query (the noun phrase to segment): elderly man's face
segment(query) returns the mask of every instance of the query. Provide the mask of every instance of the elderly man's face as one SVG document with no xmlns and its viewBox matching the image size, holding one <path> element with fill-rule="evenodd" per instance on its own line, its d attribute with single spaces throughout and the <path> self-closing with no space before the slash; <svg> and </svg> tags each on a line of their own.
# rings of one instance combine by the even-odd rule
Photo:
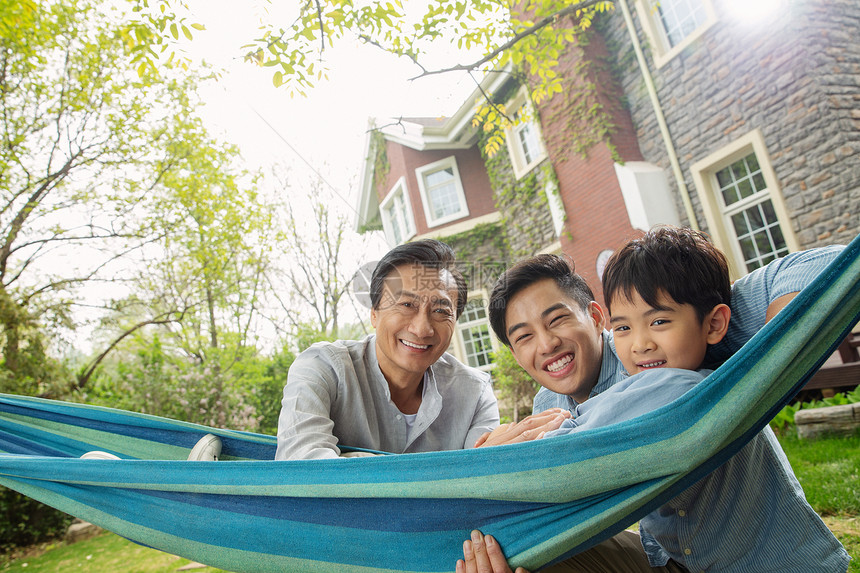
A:
<svg viewBox="0 0 860 573">
<path fill-rule="evenodd" d="M 428 368 L 439 359 L 449 346 L 456 326 L 457 288 L 453 275 L 445 269 L 436 269 L 407 264 L 397 267 L 386 277 L 384 290 L 378 306 L 371 311 L 371 321 L 376 330 L 376 342 L 377 356 L 381 370 L 389 383 L 401 387 L 421 379 Z"/>
<path fill-rule="evenodd" d="M 602 336 L 605 320 L 601 307 L 593 301 L 585 311 L 574 300 L 564 293 L 552 279 L 543 279 L 525 288 L 511 298 L 505 311 L 505 326 L 512 352 L 517 361 L 539 385 L 558 393 L 572 396 L 578 402 L 583 402 L 588 398 L 599 377 L 603 353 Z"/>
</svg>

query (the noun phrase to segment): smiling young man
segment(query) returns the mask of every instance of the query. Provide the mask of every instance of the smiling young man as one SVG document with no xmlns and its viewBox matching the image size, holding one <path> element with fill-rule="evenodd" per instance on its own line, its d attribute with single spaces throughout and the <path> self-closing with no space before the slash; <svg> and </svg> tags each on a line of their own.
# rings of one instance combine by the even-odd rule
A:
<svg viewBox="0 0 860 573">
<path fill-rule="evenodd" d="M 693 268 L 683 248 L 673 247 L 677 268 L 671 268 L 668 254 L 653 247 L 666 239 L 692 243 L 694 250 L 715 252 L 698 233 L 681 229 L 655 230 L 627 247 L 652 251 L 643 264 L 627 270 L 627 281 L 613 286 L 609 263 L 604 281 L 607 300 L 621 288 L 621 302 L 613 301 L 613 324 L 621 333 L 604 332 L 606 317 L 585 282 L 561 256 L 541 255 L 515 265 L 499 279 L 491 297 L 490 321 L 499 338 L 510 346 L 517 361 L 543 387 L 535 399 L 535 412 L 559 405 L 584 416 L 563 423 L 567 427 L 612 423 L 653 409 L 668 402 L 701 379 L 698 373 L 660 368 L 668 364 L 691 369 L 713 364 L 733 353 L 833 259 L 841 248 L 833 247 L 792 254 L 744 277 L 729 288 L 726 270 L 699 280 L 693 289 L 687 282 Z M 682 572 L 692 570 L 751 572 L 760 571 L 844 571 L 848 556 L 808 505 L 772 433 L 767 428 L 727 464 L 643 520 L 643 537 L 628 530 L 548 570 L 616 573 L 620 571 Z M 464 544 L 464 561 L 457 563 L 457 572 L 510 572 L 496 540 L 473 531 L 472 539 Z M 660 330 L 673 320 L 686 331 L 659 346 Z M 504 436 L 499 430 L 487 437 L 483 445 L 508 444 L 509 429 Z M 722 326 L 712 338 L 713 312 Z M 625 367 L 633 374 L 644 371 L 640 376 L 626 377 Z M 648 323 L 651 333 L 646 335 L 642 325 Z"/>
<path fill-rule="evenodd" d="M 289 370 L 279 420 L 276 459 L 334 458 L 341 455 L 340 445 L 397 453 L 472 448 L 478 437 L 499 425 L 499 411 L 487 373 L 465 366 L 446 352 L 456 327 L 456 321 L 466 304 L 467 284 L 454 265 L 454 253 L 448 245 L 432 239 L 400 245 L 382 257 L 371 278 L 371 321 L 377 332 L 361 340 L 317 343 L 298 356 Z"/>
</svg>

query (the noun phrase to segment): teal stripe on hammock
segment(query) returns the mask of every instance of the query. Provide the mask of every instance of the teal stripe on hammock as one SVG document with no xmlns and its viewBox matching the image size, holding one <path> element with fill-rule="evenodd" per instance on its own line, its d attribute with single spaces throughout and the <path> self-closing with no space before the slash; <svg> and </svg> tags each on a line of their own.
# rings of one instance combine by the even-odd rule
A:
<svg viewBox="0 0 860 573">
<path fill-rule="evenodd" d="M 93 509 L 78 504 L 75 509 L 110 521 L 109 503 L 103 500 L 112 489 L 99 489 L 97 484 L 132 484 L 164 490 L 186 491 L 191 500 L 204 491 L 336 498 L 377 497 L 392 511 L 380 511 L 378 527 L 363 522 L 361 530 L 334 526 L 312 526 L 317 536 L 301 537 L 308 524 L 279 520 L 280 534 L 265 551 L 286 551 L 276 546 L 299 543 L 310 556 L 354 565 L 358 560 L 391 569 L 386 547 L 398 547 L 395 570 L 450 571 L 467 531 L 457 529 L 418 533 L 393 533 L 384 527 L 386 514 L 421 520 L 422 515 L 400 498 L 451 498 L 475 511 L 474 524 L 490 523 L 484 531 L 495 535 L 511 554 L 511 562 L 533 569 L 583 547 L 634 520 L 688 485 L 742 446 L 741 439 L 761 429 L 781 402 L 787 401 L 860 314 L 858 239 L 820 277 L 716 373 L 669 406 L 642 417 L 608 427 L 529 444 L 490 449 L 342 460 L 293 462 L 206 462 L 82 460 L 0 455 L 0 479 L 18 489 L 23 483 L 33 497 L 51 498 L 49 503 L 73 505 L 77 502 L 48 490 L 57 489 L 79 495 L 73 481 L 96 484 Z M 202 562 L 237 571 L 316 570 L 345 571 L 352 567 L 305 562 L 289 565 L 281 558 L 242 549 L 211 548 L 210 540 L 180 539 L 156 529 L 176 533 L 190 516 L 224 526 L 207 532 L 229 547 L 237 527 L 253 528 L 263 518 L 228 512 L 213 513 L 209 508 L 170 500 L 171 514 L 182 515 L 182 519 L 166 519 L 161 511 L 130 510 L 125 520 L 114 520 L 107 526 L 124 535 Z M 539 508 L 506 514 L 502 506 L 481 506 L 468 498 L 543 502 Z M 315 537 L 331 534 L 341 541 L 344 529 L 352 532 L 343 549 L 329 555 L 328 543 L 314 544 Z M 138 421 L 118 411 L 86 410 L 85 417 L 107 416 L 133 426 Z M 75 405 L 27 402 L 37 407 L 75 413 Z M 146 418 L 144 426 L 171 427 L 171 421 Z M 136 492 L 147 503 L 153 503 L 148 492 Z M 254 437 L 230 435 L 237 443 Z M 681 459 L 664 460 L 667 450 Z M 451 527 L 462 527 L 465 522 L 452 521 Z M 55 478 L 60 467 L 64 479 Z"/>
<path fill-rule="evenodd" d="M 280 521 L 269 518 L 260 518 L 244 522 L 251 530 L 234 529 L 224 546 L 257 554 L 278 546 L 281 537 L 289 536 L 288 555 L 298 559 L 311 558 L 320 552 L 319 541 L 324 538 L 331 548 L 326 551 L 340 563 L 356 564 L 371 563 L 378 567 L 403 568 L 404 558 L 410 550 L 404 549 L 397 543 L 388 543 L 392 538 L 387 531 L 364 532 L 366 546 L 376 548 L 372 554 L 358 553 L 351 543 L 356 537 L 356 531 L 351 528 L 318 526 L 292 523 L 287 519 Z M 90 506 L 109 493 L 114 502 L 109 511 L 112 520 L 103 525 L 125 535 L 131 535 L 128 523 L 136 521 L 140 527 L 151 527 L 149 522 L 140 520 L 140 516 L 186 515 L 180 504 L 158 499 L 138 500 L 139 496 L 133 492 L 101 492 L 89 489 L 64 494 L 62 499 L 74 498 L 76 503 Z M 456 557 L 455 551 L 472 526 L 484 526 L 477 518 L 473 524 L 450 531 L 429 532 L 409 535 L 409 540 L 417 545 L 410 551 L 433 554 L 435 563 L 427 563 L 417 570 L 446 570 Z M 204 542 L 217 536 L 219 523 L 230 520 L 229 512 L 206 510 L 194 520 L 169 520 L 170 527 L 158 526 L 166 535 L 183 537 L 193 542 Z M 498 527 L 521 539 L 521 543 L 538 543 L 545 537 L 541 531 L 516 514 L 499 521 Z M 582 508 L 577 511 L 575 507 L 549 507 L 537 511 L 530 517 L 534 520 L 558 525 L 564 523 L 571 527 L 582 521 Z M 183 553 L 173 546 L 172 550 L 190 558 L 199 559 L 195 553 Z M 379 544 L 392 549 L 388 554 L 379 552 Z M 98 517 L 88 516 L 89 520 L 97 522 Z"/>
<path fill-rule="evenodd" d="M 17 413 L 31 417 L 35 420 L 42 420 L 46 423 L 63 423 L 71 428 L 84 427 L 106 431 L 113 435 L 121 435 L 133 438 L 143 438 L 153 443 L 163 443 L 171 447 L 183 446 L 189 449 L 206 433 L 214 433 L 220 436 L 227 446 L 235 451 L 225 453 L 226 459 L 273 459 L 276 443 L 275 437 L 245 432 L 209 428 L 205 426 L 144 414 L 134 413 L 103 407 L 55 402 L 38 398 L 7 395 L 8 399 L 0 403 L 0 410 L 10 415 Z M 69 450 L 68 454 L 77 457 L 81 453 Z M 92 442 L 97 447 L 99 442 Z"/>
</svg>

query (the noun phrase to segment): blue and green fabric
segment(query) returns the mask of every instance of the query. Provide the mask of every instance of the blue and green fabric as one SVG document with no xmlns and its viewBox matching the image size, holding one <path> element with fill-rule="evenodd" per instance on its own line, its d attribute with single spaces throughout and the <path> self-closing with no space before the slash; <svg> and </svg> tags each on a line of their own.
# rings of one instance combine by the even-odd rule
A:
<svg viewBox="0 0 860 573">
<path fill-rule="evenodd" d="M 860 241 L 859 237 L 807 288 L 723 366 L 678 400 L 649 414 L 614 425 L 534 442 L 493 448 L 327 460 L 274 461 L 275 437 L 212 428 L 113 409 L 0 394 L 0 483 L 140 543 L 227 570 L 253 572 L 285 571 L 352 572 L 385 571 L 450 572 L 466 537 L 474 527 L 496 536 L 513 564 L 535 569 L 583 550 L 621 530 L 694 483 L 734 454 L 788 402 L 824 361 L 860 317 Z M 209 432 L 223 440 L 221 462 L 184 462 L 194 443 Z M 124 460 L 78 459 L 83 452 L 103 449 Z"/>
</svg>

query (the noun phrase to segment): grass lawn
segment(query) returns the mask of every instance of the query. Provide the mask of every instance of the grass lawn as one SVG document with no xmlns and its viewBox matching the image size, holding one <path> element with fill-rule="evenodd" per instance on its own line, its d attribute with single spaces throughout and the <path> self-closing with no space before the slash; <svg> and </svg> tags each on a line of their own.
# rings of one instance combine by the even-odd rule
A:
<svg viewBox="0 0 860 573">
<path fill-rule="evenodd" d="M 782 444 L 809 501 L 852 556 L 849 573 L 860 573 L 860 431 L 855 436 L 848 438 L 830 438 L 813 441 L 798 440 L 792 433 L 780 438 Z M 168 573 L 182 569 L 194 573 L 217 573 L 222 570 L 208 567 L 183 568 L 189 565 L 189 560 L 140 546 L 108 532 L 91 539 L 70 545 L 60 542 L 32 548 L 25 554 L 10 560 L 10 556 L 0 555 L 0 573 L 63 573 L 70 571 L 101 573 Z"/>
<path fill-rule="evenodd" d="M 72 544 L 60 542 L 30 548 L 26 554 L 10 562 L 6 561 L 0 556 L 0 571 L 22 573 L 65 573 L 70 571 L 108 573 L 120 572 L 127 573 L 171 573 L 191 564 L 189 560 L 136 544 L 112 533 L 106 532 L 95 537 Z M 216 573 L 222 570 L 209 567 L 196 567 L 192 569 L 184 569 L 192 573 Z"/>
<path fill-rule="evenodd" d="M 807 499 L 851 555 L 850 573 L 860 573 L 860 430 L 853 437 L 812 440 L 799 440 L 792 428 L 780 441 L 805 492 Z"/>
</svg>

